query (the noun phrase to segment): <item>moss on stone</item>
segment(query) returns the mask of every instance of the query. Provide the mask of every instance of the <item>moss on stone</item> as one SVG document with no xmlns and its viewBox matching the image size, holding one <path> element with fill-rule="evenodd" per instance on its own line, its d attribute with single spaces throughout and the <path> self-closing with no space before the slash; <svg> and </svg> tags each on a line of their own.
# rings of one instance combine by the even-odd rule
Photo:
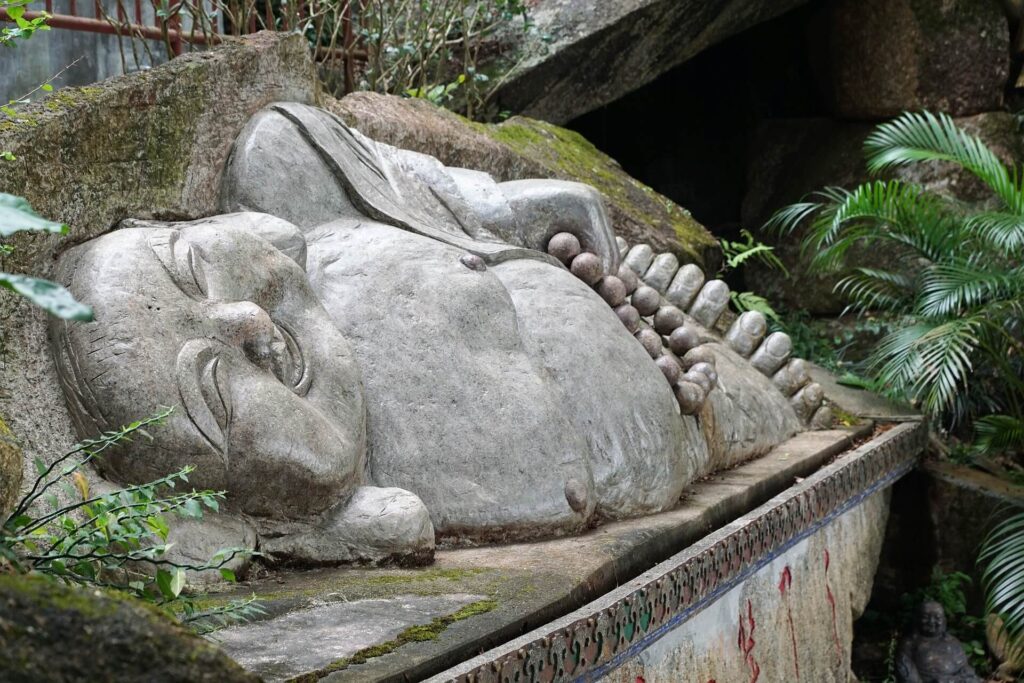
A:
<svg viewBox="0 0 1024 683">
<path fill-rule="evenodd" d="M 515 152 L 536 162 L 549 169 L 553 176 L 572 179 L 587 183 L 598 189 L 616 209 L 640 225 L 667 227 L 675 236 L 685 257 L 706 266 L 707 251 L 718 249 L 718 244 L 702 225 L 692 218 L 689 212 L 622 171 L 616 162 L 599 150 L 579 133 L 542 121 L 520 117 L 515 117 L 497 126 L 471 124 L 475 129 L 508 146 Z"/>
<path fill-rule="evenodd" d="M 383 585 L 403 583 L 431 581 L 441 579 L 446 579 L 452 581 L 457 581 L 480 574 L 487 571 L 481 568 L 461 569 L 457 568 L 445 569 L 436 568 L 419 571 L 412 574 L 387 575 L 373 576 L 364 580 L 367 585 Z"/>
<path fill-rule="evenodd" d="M 13 508 L 20 492 L 20 487 L 22 479 L 22 471 L 23 453 L 6 423 L 0 418 L 0 522 L 4 519 L 5 515 Z"/>
<path fill-rule="evenodd" d="M 404 645 L 413 642 L 423 642 L 435 640 L 452 624 L 492 611 L 498 607 L 497 600 L 485 599 L 467 605 L 451 614 L 435 618 L 428 624 L 411 626 L 400 633 L 394 639 L 362 649 L 348 657 L 341 658 L 316 671 L 306 673 L 290 679 L 288 683 L 313 683 L 330 674 L 394 652 Z"/>
<path fill-rule="evenodd" d="M 13 574 L 0 576 L 0 669 L 12 680 L 148 680 L 156 670 L 167 680 L 206 680 L 252 682 L 257 678 L 246 672 L 210 643 L 187 631 L 157 608 L 112 591 L 72 586 L 41 576 Z"/>
</svg>

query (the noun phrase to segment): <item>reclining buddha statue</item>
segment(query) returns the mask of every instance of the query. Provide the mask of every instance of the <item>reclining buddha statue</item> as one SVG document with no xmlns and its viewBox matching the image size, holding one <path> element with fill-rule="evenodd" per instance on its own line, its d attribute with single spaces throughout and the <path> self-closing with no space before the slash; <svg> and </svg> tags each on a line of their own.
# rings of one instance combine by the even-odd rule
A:
<svg viewBox="0 0 1024 683">
<path fill-rule="evenodd" d="M 118 229 L 68 251 L 60 262 L 61 278 L 76 296 L 95 307 L 94 323 L 53 322 L 52 340 L 65 395 L 83 438 L 170 405 L 176 409 L 151 443 L 132 443 L 101 463 L 102 476 L 120 483 L 146 481 L 192 463 L 194 485 L 228 490 L 227 510 L 255 530 L 264 553 L 317 563 L 429 557 L 435 538 L 487 542 L 574 533 L 603 521 L 672 509 L 687 484 L 710 471 L 762 454 L 808 425 L 828 422 L 819 391 L 781 333 L 769 334 L 759 313 L 741 314 L 724 334 L 715 331 L 729 298 L 725 284 L 640 244 L 629 251 L 611 230 L 599 193 L 588 185 L 552 180 L 497 182 L 482 172 L 446 167 L 434 158 L 371 141 L 322 109 L 282 102 L 257 113 L 238 137 L 224 171 L 221 215 L 188 222 L 124 221 Z"/>
</svg>

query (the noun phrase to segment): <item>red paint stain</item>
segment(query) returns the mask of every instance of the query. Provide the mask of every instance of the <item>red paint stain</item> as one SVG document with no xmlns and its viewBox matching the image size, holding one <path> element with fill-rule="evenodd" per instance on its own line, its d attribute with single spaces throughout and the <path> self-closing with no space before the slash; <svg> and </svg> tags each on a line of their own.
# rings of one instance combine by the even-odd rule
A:
<svg viewBox="0 0 1024 683">
<path fill-rule="evenodd" d="M 779 585 L 779 590 L 784 596 L 786 592 L 792 585 L 792 574 L 788 564 L 784 569 L 782 573 Z"/>
<path fill-rule="evenodd" d="M 785 566 L 780 579 L 779 585 L 779 589 L 786 606 L 788 626 L 792 649 L 796 680 L 800 681 L 799 659 L 796 635 L 791 606 L 786 595 L 787 590 L 791 589 L 792 585 L 792 573 L 789 566 Z"/>
<path fill-rule="evenodd" d="M 827 598 L 831 611 L 832 626 L 834 643 L 837 655 L 842 658 L 842 648 L 839 637 L 837 623 L 836 601 L 828 579 L 828 574 L 830 563 L 830 556 L 829 552 L 826 548 L 824 552 L 825 568 L 825 575 Z"/>
<path fill-rule="evenodd" d="M 643 676 L 638 675 L 636 678 L 635 683 L 646 683 L 646 682 Z"/>
<path fill-rule="evenodd" d="M 744 658 L 745 663 L 749 666 L 751 673 L 751 677 L 749 683 L 756 683 L 759 677 L 760 672 L 760 668 L 753 654 L 753 652 L 756 642 L 753 637 L 754 632 L 756 628 L 756 622 L 753 616 L 752 608 L 752 604 L 750 600 L 747 601 L 747 614 L 740 613 L 737 644 Z"/>
</svg>

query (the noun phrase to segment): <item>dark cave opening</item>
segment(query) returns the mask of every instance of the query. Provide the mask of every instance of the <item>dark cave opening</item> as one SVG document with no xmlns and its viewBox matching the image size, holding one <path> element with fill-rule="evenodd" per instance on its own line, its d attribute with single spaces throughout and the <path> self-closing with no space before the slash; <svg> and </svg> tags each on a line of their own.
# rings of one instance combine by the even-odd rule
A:
<svg viewBox="0 0 1024 683">
<path fill-rule="evenodd" d="M 759 123 L 767 118 L 824 116 L 828 113 L 815 76 L 816 57 L 811 38 L 820 3 L 814 3 L 754 27 L 712 47 L 646 85 L 612 103 L 584 115 L 567 124 L 621 164 L 625 171 L 687 209 L 717 237 L 734 238 L 742 227 L 756 231 L 757 226 L 741 226 L 741 205 L 748 181 L 751 141 Z"/>
</svg>

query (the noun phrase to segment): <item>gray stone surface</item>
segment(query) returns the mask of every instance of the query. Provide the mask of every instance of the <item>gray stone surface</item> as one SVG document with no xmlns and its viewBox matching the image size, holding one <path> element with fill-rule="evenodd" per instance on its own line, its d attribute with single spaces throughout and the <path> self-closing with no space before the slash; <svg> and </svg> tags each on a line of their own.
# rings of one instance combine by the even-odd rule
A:
<svg viewBox="0 0 1024 683">
<path fill-rule="evenodd" d="M 85 436 L 115 429 L 140 415 L 156 413 L 160 406 L 178 406 L 154 443 L 138 439 L 108 454 L 99 466 L 106 476 L 121 484 L 144 482 L 190 465 L 197 467 L 191 478 L 195 487 L 230 490 L 229 505 L 246 514 L 288 519 L 322 513 L 358 481 L 364 467 L 365 417 L 359 368 L 346 340 L 333 326 L 308 284 L 302 268 L 265 240 L 241 217 L 225 216 L 171 229 L 158 227 L 121 229 L 70 251 L 60 262 L 60 278 L 77 298 L 94 306 L 96 322 L 76 323 L 53 319 L 51 326 L 60 377 L 79 433 Z"/>
<path fill-rule="evenodd" d="M 222 629 L 209 637 L 224 651 L 248 670 L 259 675 L 264 681 L 282 681 L 307 672 L 318 670 L 354 654 L 360 650 L 392 640 L 408 627 L 427 624 L 433 619 L 456 612 L 460 608 L 479 600 L 482 596 L 457 594 L 430 596 L 403 595 L 387 599 L 373 599 L 350 601 L 338 599 L 312 607 L 291 612 L 272 619 Z"/>
<path fill-rule="evenodd" d="M 539 360 L 561 390 L 559 402 L 589 451 L 599 515 L 616 518 L 670 509 L 678 499 L 684 482 L 692 481 L 707 465 L 708 452 L 695 419 L 678 416 L 672 392 L 661 371 L 600 298 L 566 273 L 526 260 L 502 264 L 493 270 L 511 295 L 527 350 Z M 571 345 L 563 342 L 573 337 Z"/>
<path fill-rule="evenodd" d="M 278 558 L 300 563 L 356 563 L 396 561 L 405 564 L 429 563 L 433 556 L 435 536 L 428 509 L 417 496 L 403 489 L 363 486 L 356 489 L 351 498 L 327 513 L 325 522 L 305 530 L 293 528 L 286 534 L 264 538 L 260 551 Z"/>
<path fill-rule="evenodd" d="M 679 268 L 679 263 L 678 258 L 673 254 L 668 252 L 659 254 L 654 259 L 651 265 L 642 276 L 646 283 L 663 294 L 665 293 L 674 276 Z"/>
<path fill-rule="evenodd" d="M 25 195 L 40 214 L 70 224 L 69 236 L 23 236 L 10 241 L 16 252 L 4 258 L 4 270 L 53 277 L 59 252 L 106 232 L 125 216 L 188 219 L 216 213 L 220 174 L 231 143 L 251 115 L 270 102 L 280 99 L 313 101 L 312 64 L 302 37 L 261 34 L 230 43 L 215 53 L 183 57 L 151 71 L 122 77 L 88 88 L 60 90 L 48 103 L 21 110 L 31 123 L 6 122 L 0 133 L 0 148 L 14 152 L 18 160 L 0 164 L 0 192 Z M 51 462 L 77 440 L 48 346 L 47 316 L 22 297 L 0 292 L 0 324 L 5 352 L 0 357 L 0 419 L 6 423 L 24 454 L 26 477 L 34 476 L 33 458 Z M 130 418 L 146 418 L 147 404 L 140 404 Z"/>
<path fill-rule="evenodd" d="M 954 636 L 948 632 L 945 612 L 942 605 L 932 600 L 927 600 L 920 605 L 912 632 L 903 636 L 896 653 L 895 668 L 897 683 L 913 683 L 936 680 L 954 681 L 958 683 L 982 683 L 969 662 L 963 644 Z"/>
<path fill-rule="evenodd" d="M 580 527 L 587 517 L 570 509 L 563 490 L 574 479 L 593 491 L 584 440 L 568 421 L 556 384 L 529 354 L 520 337 L 516 312 L 494 268 L 473 272 L 459 263 L 460 249 L 390 226 L 371 222 L 339 221 L 323 226 L 309 236 L 309 273 L 315 290 L 352 347 L 362 369 L 366 390 L 370 476 L 378 485 L 405 487 L 423 498 L 439 533 L 543 533 Z"/>
<path fill-rule="evenodd" d="M 713 352 L 719 385 L 708 394 L 707 403 L 700 413 L 700 425 L 708 444 L 710 458 L 708 471 L 713 472 L 763 454 L 802 429 L 803 425 L 786 397 L 773 386 L 770 379 L 757 372 L 752 372 L 749 363 L 723 343 L 705 343 L 700 348 Z"/>
<path fill-rule="evenodd" d="M 892 401 L 876 394 L 857 388 L 840 384 L 832 374 L 819 366 L 808 362 L 805 369 L 811 380 L 819 384 L 828 400 L 843 411 L 857 417 L 886 421 L 911 420 L 920 419 L 920 414 L 910 406 Z"/>
<path fill-rule="evenodd" d="M 488 596 L 495 604 L 493 611 L 451 624 L 433 640 L 406 643 L 394 652 L 331 674 L 331 681 L 422 680 L 477 653 L 513 639 L 526 631 L 583 605 L 699 540 L 709 532 L 737 518 L 791 485 L 795 477 L 806 477 L 870 431 L 862 429 L 802 433 L 759 459 L 706 478 L 688 488 L 680 505 L 671 511 L 637 519 L 614 521 L 580 535 L 510 545 L 439 549 L 434 567 L 417 569 L 339 567 L 277 573 L 240 588 L 232 595 L 239 598 L 255 592 L 272 617 L 338 600 L 393 599 L 402 595 L 441 596 L 459 593 Z"/>
<path fill-rule="evenodd" d="M 683 402 L 701 417 L 680 416 L 671 388 L 653 359 L 662 354 L 662 336 L 642 323 L 640 345 L 590 285 L 618 268 L 619 250 L 598 193 L 576 182 L 529 180 L 496 183 L 484 174 L 449 169 L 432 157 L 376 143 L 321 109 L 281 102 L 255 115 L 237 139 L 223 177 L 222 209 L 241 212 L 185 223 L 136 222 L 71 250 L 61 259 L 59 276 L 79 298 L 96 305 L 97 320 L 84 325 L 54 321 L 52 333 L 61 381 L 79 433 L 85 436 L 130 420 L 141 407 L 178 406 L 158 440 L 144 449 L 133 444 L 104 461 L 101 471 L 117 483 L 143 481 L 194 463 L 196 485 L 229 491 L 229 509 L 250 515 L 268 553 L 303 562 L 429 560 L 434 530 L 443 537 L 493 541 L 576 532 L 596 520 L 665 511 L 675 505 L 683 487 L 699 475 L 766 452 L 800 428 L 784 397 L 753 366 L 724 346 L 708 344 L 686 352 L 683 379 L 700 387 L 700 400 Z M 729 300 L 724 282 L 706 283 L 690 313 L 709 326 Z M 573 274 L 544 250 L 557 233 L 572 233 L 588 251 L 572 260 Z M 632 296 L 641 313 L 654 314 L 661 302 L 656 289 L 643 285 Z M 665 254 L 657 262 L 673 271 L 677 258 Z M 720 359 L 729 367 L 693 365 Z"/>
<path fill-rule="evenodd" d="M 170 226 L 139 222 L 69 251 L 60 262 L 59 275 L 76 297 L 93 305 L 96 319 L 90 323 L 50 321 L 58 372 L 77 430 L 84 437 L 128 423 L 141 411 L 149 415 L 165 405 L 177 408 L 154 440 L 131 440 L 102 459 L 99 469 L 106 478 L 123 485 L 145 482 L 192 465 L 193 486 L 228 491 L 227 509 L 262 519 L 311 521 L 348 498 L 363 481 L 365 466 L 365 411 L 360 372 L 346 339 L 336 330 L 305 279 L 305 242 L 295 226 L 265 215 L 235 214 Z M 397 493 L 360 487 L 340 518 L 329 516 L 323 529 L 291 542 L 301 548 L 315 546 L 321 561 L 378 560 L 394 555 L 427 559 L 434 539 L 423 504 L 405 491 L 403 505 L 391 504 Z M 200 563 L 222 547 L 255 547 L 254 533 L 218 516 L 177 530 L 182 559 Z M 367 523 L 360 518 L 374 500 L 392 509 Z"/>
<path fill-rule="evenodd" d="M 723 280 L 710 280 L 704 284 L 698 293 L 689 310 L 690 315 L 699 323 L 712 329 L 719 318 L 729 305 L 729 288 Z"/>
<path fill-rule="evenodd" d="M 681 308 L 688 309 L 691 304 L 705 282 L 704 272 L 696 264 L 684 264 L 676 273 L 666 292 L 666 296 L 671 303 Z"/>
</svg>

